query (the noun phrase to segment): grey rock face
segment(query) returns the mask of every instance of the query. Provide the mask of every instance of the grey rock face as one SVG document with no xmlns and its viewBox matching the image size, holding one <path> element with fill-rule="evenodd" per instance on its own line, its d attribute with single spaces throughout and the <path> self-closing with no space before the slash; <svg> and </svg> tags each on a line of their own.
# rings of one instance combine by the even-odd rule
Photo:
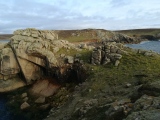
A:
<svg viewBox="0 0 160 120">
<path fill-rule="evenodd" d="M 110 62 L 116 63 L 115 64 L 115 66 L 118 66 L 120 62 L 119 60 L 121 59 L 123 54 L 127 54 L 126 53 L 123 49 L 123 45 L 119 43 L 111 42 L 106 43 L 105 45 L 101 46 L 99 46 L 92 51 L 91 62 L 92 64 L 97 65 L 103 64 L 104 65 Z"/>
<path fill-rule="evenodd" d="M 137 42 L 137 40 L 131 37 L 124 34 L 113 32 L 108 31 L 98 30 L 97 33 L 98 37 L 104 42 L 114 42 L 112 41 L 116 42 L 125 43 L 130 43 Z"/>
</svg>

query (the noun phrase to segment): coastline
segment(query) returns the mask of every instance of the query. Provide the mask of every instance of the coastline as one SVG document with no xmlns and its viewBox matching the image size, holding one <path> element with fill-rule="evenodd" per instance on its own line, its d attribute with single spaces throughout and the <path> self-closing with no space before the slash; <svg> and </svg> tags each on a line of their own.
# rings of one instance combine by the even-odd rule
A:
<svg viewBox="0 0 160 120">
<path fill-rule="evenodd" d="M 50 96 L 42 96 L 38 97 L 30 94 L 29 86 L 24 88 L 18 89 L 13 92 L 11 92 L 8 98 L 10 104 L 12 108 L 10 109 L 16 114 L 22 116 L 27 116 L 26 120 L 36 119 L 39 120 L 44 118 L 49 119 L 47 116 L 51 118 L 67 117 L 62 115 L 62 112 L 66 113 L 74 119 L 86 117 L 91 118 L 93 117 L 88 115 L 97 113 L 94 111 L 95 106 L 103 115 L 109 114 L 109 106 L 105 106 L 109 104 L 111 106 L 119 100 L 121 101 L 125 100 L 124 104 L 129 107 L 128 105 L 130 104 L 134 105 L 137 100 L 142 96 L 138 97 L 140 91 L 134 91 L 134 88 L 144 86 L 148 81 L 152 82 L 159 78 L 159 74 L 158 74 L 160 66 L 159 61 L 160 57 L 146 52 L 144 53 L 140 51 L 135 51 L 131 49 L 123 47 L 123 46 L 124 42 L 132 42 L 132 38 L 124 36 L 126 41 L 123 40 L 123 36 L 122 35 L 118 41 L 123 43 L 110 42 L 106 40 L 106 44 L 109 43 L 108 46 L 101 45 L 94 50 L 86 49 L 89 48 L 86 44 L 80 47 L 81 51 L 75 51 L 67 47 L 67 50 L 63 48 L 60 52 L 53 52 L 59 56 L 58 61 L 64 56 L 71 56 L 67 58 L 67 65 L 74 63 L 72 58 L 74 56 L 78 56 L 78 61 L 83 60 L 80 64 L 84 66 L 88 76 L 86 80 L 84 79 L 85 82 L 75 84 L 74 81 L 79 80 L 83 77 L 81 73 L 85 74 L 85 71 L 79 70 L 77 66 L 72 66 L 72 69 L 67 69 L 72 72 L 68 72 L 68 76 L 66 80 L 70 80 L 71 83 L 65 83 L 61 84 L 60 89 Z M 97 54 L 100 50 L 103 52 L 108 52 L 107 50 L 112 51 L 112 55 L 116 55 L 119 63 L 115 65 L 116 61 L 111 61 L 109 64 L 101 65 L 94 64 L 89 60 L 95 57 L 97 60 Z M 38 38 L 35 34 L 32 39 L 35 46 L 41 47 L 42 41 L 34 42 L 35 37 Z M 53 81 L 46 80 L 45 83 L 53 83 L 46 88 L 54 89 L 51 87 L 55 87 Z M 122 115 L 124 113 L 128 115 L 131 109 L 135 109 L 131 107 L 130 109 L 125 108 L 124 111 L 122 110 Z M 44 86 L 42 81 L 45 79 L 39 79 L 32 84 L 39 83 Z M 73 33 L 73 38 L 80 38 L 84 37 Z M 130 91 L 137 92 L 138 95 L 136 97 L 131 95 Z M 93 52 L 96 52 L 95 56 L 91 58 L 91 53 L 93 56 Z M 41 98 L 39 103 L 37 103 L 37 99 Z M 65 104 L 68 104 L 69 107 L 65 108 Z M 44 89 L 48 94 L 49 90 Z M 116 119 L 117 116 L 110 116 Z M 88 35 L 88 31 L 83 33 Z M 100 34 L 102 38 L 103 38 L 103 34 Z M 22 108 L 27 104 L 26 108 Z M 116 106 L 121 107 L 122 104 Z M 123 115 L 120 117 L 128 117 Z M 55 45 L 51 48 L 55 48 L 56 42 Z M 19 43 L 19 36 L 17 40 Z M 42 47 L 49 47 L 46 45 Z M 62 72 L 64 75 L 64 68 Z M 42 39 L 45 40 L 46 36 Z M 118 46 L 114 46 L 115 43 Z M 32 69 L 29 69 L 29 73 Z M 59 75 L 58 71 L 56 75 Z M 61 80 L 60 78 L 55 80 Z M 90 107 L 84 107 L 88 105 Z M 90 111 L 90 108 L 94 110 Z M 53 113 L 57 111 L 57 114 Z M 145 42 L 141 45 L 150 41 Z M 27 43 L 23 45 L 28 45 Z M 24 46 L 24 48 L 29 48 Z M 105 46 L 106 47 L 105 51 L 104 50 Z M 60 112 L 58 115 L 58 110 Z M 98 117 L 103 117 L 102 115 Z M 17 42 L 14 43 L 17 45 Z M 114 59 L 114 56 L 111 58 Z M 115 89 L 118 88 L 118 91 Z M 48 64 L 46 67 L 48 68 Z M 65 80 L 63 76 L 63 80 Z M 117 55 L 118 52 L 120 53 Z M 104 34 L 107 35 L 107 33 Z M 23 33 L 22 36 L 23 39 Z M 97 44 L 97 42 L 94 43 Z M 6 47 L 3 48 L 6 49 Z M 79 55 L 76 54 L 79 53 Z M 75 111 L 75 113 L 72 112 Z"/>
</svg>

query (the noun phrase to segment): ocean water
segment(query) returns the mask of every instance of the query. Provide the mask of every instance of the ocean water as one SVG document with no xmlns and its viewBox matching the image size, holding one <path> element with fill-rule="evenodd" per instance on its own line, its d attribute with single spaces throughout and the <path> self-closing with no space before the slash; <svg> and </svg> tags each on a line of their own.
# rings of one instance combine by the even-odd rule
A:
<svg viewBox="0 0 160 120">
<path fill-rule="evenodd" d="M 6 95 L 2 95 L 1 93 L 0 98 L 0 120 L 12 120 L 12 116 L 10 112 L 9 112 L 7 107 L 6 104 L 7 100 L 5 96 Z"/>
<path fill-rule="evenodd" d="M 129 46 L 127 47 L 138 49 L 149 50 L 156 51 L 154 52 L 160 53 L 160 41 L 144 41 L 139 44 L 128 44 L 125 46 Z"/>
<path fill-rule="evenodd" d="M 0 43 L 6 43 L 10 41 L 11 40 L 0 40 Z"/>
</svg>

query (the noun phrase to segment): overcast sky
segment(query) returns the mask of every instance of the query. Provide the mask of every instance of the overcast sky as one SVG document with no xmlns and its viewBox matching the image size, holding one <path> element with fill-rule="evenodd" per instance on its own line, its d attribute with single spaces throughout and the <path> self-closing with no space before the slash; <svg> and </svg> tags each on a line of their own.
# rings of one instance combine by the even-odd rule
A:
<svg viewBox="0 0 160 120">
<path fill-rule="evenodd" d="M 14 30 L 19 29 L 29 28 L 46 29 L 52 30 L 57 29 L 72 29 L 95 28 L 100 28 L 110 30 L 130 29 L 141 28 L 160 28 L 160 0 L 0 0 L 0 33 L 12 33 Z"/>
</svg>

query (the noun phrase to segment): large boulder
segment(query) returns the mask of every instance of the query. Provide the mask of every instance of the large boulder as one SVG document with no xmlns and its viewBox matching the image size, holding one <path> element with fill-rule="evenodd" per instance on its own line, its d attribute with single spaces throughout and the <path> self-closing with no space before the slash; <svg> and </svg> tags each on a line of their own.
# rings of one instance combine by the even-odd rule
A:
<svg viewBox="0 0 160 120">
<path fill-rule="evenodd" d="M 57 52 L 61 49 L 65 50 L 72 49 L 79 50 L 79 48 L 73 44 L 65 40 L 58 40 L 58 34 L 54 31 L 41 30 L 31 29 L 26 29 L 22 30 L 18 30 L 14 31 L 14 35 L 10 38 L 10 42 L 7 44 L 1 46 L 0 53 L 0 61 L 1 59 L 0 66 L 0 92 L 9 91 L 26 85 L 35 83 L 38 80 L 43 80 L 40 78 L 44 78 L 44 76 L 46 76 L 50 75 L 50 77 L 56 74 L 57 69 L 59 69 L 64 65 L 69 63 L 72 64 L 74 63 L 74 57 L 71 56 L 67 58 L 65 57 L 60 57 L 60 53 Z M 57 88 L 52 84 L 48 83 L 48 81 L 41 81 L 42 83 L 46 83 L 46 88 L 49 84 L 50 88 L 48 89 Z M 46 95 L 48 96 L 54 93 L 54 91 L 49 90 L 50 92 Z M 68 61 L 66 64 L 66 59 L 68 59 Z M 44 95 L 47 92 L 43 92 Z"/>
</svg>

